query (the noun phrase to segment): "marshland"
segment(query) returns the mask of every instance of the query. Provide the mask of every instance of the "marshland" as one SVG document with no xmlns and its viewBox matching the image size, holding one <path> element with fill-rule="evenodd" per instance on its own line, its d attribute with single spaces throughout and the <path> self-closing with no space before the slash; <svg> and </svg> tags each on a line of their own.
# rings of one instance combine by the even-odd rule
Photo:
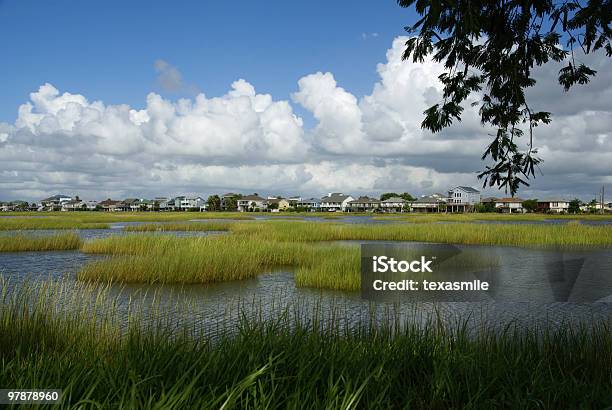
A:
<svg viewBox="0 0 612 410">
<path fill-rule="evenodd" d="M 609 371 L 612 360 L 612 300 L 604 288 L 594 304 L 566 302 L 544 303 L 549 295 L 534 295 L 532 303 L 497 303 L 397 304 L 367 302 L 360 298 L 360 248 L 361 243 L 443 243 L 457 245 L 463 253 L 456 263 L 470 265 L 474 260 L 498 268 L 505 280 L 533 281 L 556 258 L 585 260 L 588 270 L 612 269 L 612 228 L 607 217 L 590 216 L 581 218 L 515 215 L 396 215 L 392 216 L 291 214 L 288 220 L 282 216 L 227 213 L 112 213 L 53 213 L 37 219 L 22 215 L 0 219 L 0 263 L 3 278 L 0 323 L 2 330 L 0 380 L 1 385 L 61 385 L 70 395 L 70 404 L 97 403 L 103 407 L 145 407 L 148 399 L 176 408 L 280 406 L 309 402 L 315 407 L 367 407 L 376 403 L 388 407 L 527 406 L 535 400 L 546 407 L 579 405 L 587 392 L 595 408 L 610 402 L 612 387 Z M 525 289 L 515 289 L 519 301 Z"/>
</svg>

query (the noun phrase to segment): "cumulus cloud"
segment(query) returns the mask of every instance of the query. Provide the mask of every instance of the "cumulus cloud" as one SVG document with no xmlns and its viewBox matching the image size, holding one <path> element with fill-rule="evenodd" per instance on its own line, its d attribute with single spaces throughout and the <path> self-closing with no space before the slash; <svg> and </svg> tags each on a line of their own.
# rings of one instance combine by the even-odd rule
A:
<svg viewBox="0 0 612 410">
<path fill-rule="evenodd" d="M 50 84 L 43 84 L 18 110 L 17 120 L 12 124 L 0 123 L 0 199 L 37 199 L 55 192 L 73 193 L 90 198 L 191 194 L 205 195 L 226 190 L 280 194 L 318 195 L 331 191 L 342 191 L 357 194 L 375 194 L 386 191 L 407 191 L 417 194 L 441 191 L 458 184 L 477 186 L 476 172 L 484 166 L 479 157 L 490 138 L 488 129 L 481 127 L 475 107 L 467 107 L 462 121 L 436 135 L 421 129 L 423 110 L 441 99 L 441 86 L 437 77 L 443 70 L 440 64 L 430 61 L 420 64 L 401 61 L 406 37 L 394 39 L 384 61 L 377 66 L 379 78 L 368 95 L 356 96 L 342 86 L 330 72 L 317 72 L 300 78 L 291 99 L 311 113 L 316 121 L 314 128 L 306 129 L 289 101 L 274 99 L 271 95 L 258 93 L 253 85 L 243 79 L 236 80 L 224 95 L 213 97 L 200 93 L 191 98 L 172 100 L 151 92 L 141 108 L 90 101 L 83 95 L 61 92 Z M 606 69 L 607 60 L 589 55 L 589 62 L 600 72 L 593 84 L 575 89 L 567 96 L 554 81 L 558 66 L 548 65 L 535 72 L 540 86 L 530 93 L 532 104 L 552 110 L 554 120 L 551 125 L 536 130 L 536 144 L 545 160 L 544 175 L 536 179 L 532 187 L 520 194 L 525 196 L 562 195 L 590 196 L 599 184 L 612 182 L 612 79 Z M 182 93 L 186 87 L 179 71 L 167 62 L 158 59 L 155 66 L 161 88 L 167 92 Z"/>
</svg>

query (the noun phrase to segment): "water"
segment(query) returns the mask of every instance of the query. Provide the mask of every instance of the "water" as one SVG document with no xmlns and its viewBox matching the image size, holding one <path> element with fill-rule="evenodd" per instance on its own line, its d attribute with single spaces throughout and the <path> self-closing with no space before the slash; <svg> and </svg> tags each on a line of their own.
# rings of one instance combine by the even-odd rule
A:
<svg viewBox="0 0 612 410">
<path fill-rule="evenodd" d="M 359 293 L 303 288 L 296 287 L 292 268 L 287 268 L 265 273 L 253 279 L 205 285 L 112 285 L 109 289 L 110 295 L 119 299 L 118 308 L 127 313 L 128 305 L 142 303 L 145 308 L 154 303 L 171 317 L 173 324 L 196 326 L 207 331 L 235 326 L 243 315 L 261 318 L 273 318 L 286 309 L 307 317 L 317 314 L 323 317 L 332 317 L 350 327 L 364 321 L 382 322 L 391 310 L 400 317 L 424 322 L 431 314 L 437 314 L 447 323 L 466 319 L 475 330 L 484 322 L 494 327 L 512 323 L 525 327 L 540 325 L 554 326 L 567 321 L 590 323 L 594 321 L 610 321 L 612 317 L 612 294 L 610 289 L 599 289 L 593 285 L 591 272 L 600 273 L 602 269 L 612 274 L 612 253 L 598 249 L 593 251 L 573 251 L 563 256 L 567 259 L 582 258 L 586 260 L 584 270 L 587 274 L 578 276 L 575 290 L 600 292 L 591 296 L 598 303 L 573 303 L 570 295 L 568 302 L 542 303 L 550 298 L 552 290 L 541 286 L 534 288 L 546 290 L 541 295 L 535 294 L 517 298 L 530 302 L 506 302 L 490 300 L 484 302 L 406 303 L 374 302 L 362 299 Z M 36 252 L 0 253 L 0 271 L 15 287 L 24 281 L 64 280 L 76 287 L 76 272 L 85 264 L 106 256 L 89 255 L 76 251 L 56 252 Z M 502 279 L 523 284 L 510 289 L 519 296 L 533 288 L 529 282 L 541 280 L 543 270 L 556 258 L 553 251 L 505 247 L 474 246 L 465 248 L 495 256 L 501 261 Z M 356 246 L 364 241 L 341 241 L 345 246 Z M 180 306 L 190 306 L 187 310 Z"/>
</svg>

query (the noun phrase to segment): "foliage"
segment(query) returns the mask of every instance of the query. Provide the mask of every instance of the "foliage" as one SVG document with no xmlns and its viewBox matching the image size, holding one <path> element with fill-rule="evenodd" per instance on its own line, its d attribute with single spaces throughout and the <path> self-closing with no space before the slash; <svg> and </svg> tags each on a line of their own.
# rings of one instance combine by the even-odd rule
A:
<svg viewBox="0 0 612 410">
<path fill-rule="evenodd" d="M 494 164 L 478 175 L 484 179 L 484 186 L 499 186 L 514 195 L 521 185 L 529 185 L 527 181 L 541 162 L 534 145 L 533 129 L 541 124 L 547 124 L 551 121 L 550 112 L 538 111 L 527 102 L 525 91 L 536 84 L 532 70 L 550 61 L 559 62 L 564 61 L 565 67 L 560 70 L 558 80 L 567 92 L 574 84 L 586 84 L 597 72 L 577 61 L 574 55 L 574 47 L 578 45 L 584 54 L 603 49 L 612 57 L 610 20 L 612 16 L 610 0 L 570 0 L 558 2 L 549 0 L 519 1 L 515 0 L 461 0 L 450 2 L 439 0 L 398 0 L 400 7 L 414 7 L 421 18 L 406 29 L 412 34 L 418 34 L 406 42 L 404 59 L 412 58 L 416 62 L 421 62 L 430 54 L 435 61 L 444 63 L 446 71 L 439 76 L 444 88 L 441 102 L 426 109 L 422 127 L 436 133 L 460 119 L 464 109 L 462 105 L 472 94 L 482 92 L 481 100 L 472 104 L 480 106 L 481 122 L 497 129 L 492 141 L 483 154 L 482 159 L 491 158 Z M 524 132 L 522 127 L 529 129 L 529 141 L 520 148 L 518 141 Z M 561 46 L 563 40 L 567 48 Z"/>
<path fill-rule="evenodd" d="M 207 210 L 210 211 L 220 211 L 221 209 L 221 200 L 219 196 L 217 195 L 212 195 L 208 197 L 207 202 Z"/>
<path fill-rule="evenodd" d="M 527 212 L 534 212 L 537 210 L 538 204 L 538 200 L 536 199 L 528 199 L 523 201 L 522 206 Z"/>
<path fill-rule="evenodd" d="M 580 208 L 582 204 L 582 201 L 576 198 L 569 202 L 569 206 L 568 211 L 570 213 L 574 213 L 574 214 L 582 212 Z"/>
</svg>

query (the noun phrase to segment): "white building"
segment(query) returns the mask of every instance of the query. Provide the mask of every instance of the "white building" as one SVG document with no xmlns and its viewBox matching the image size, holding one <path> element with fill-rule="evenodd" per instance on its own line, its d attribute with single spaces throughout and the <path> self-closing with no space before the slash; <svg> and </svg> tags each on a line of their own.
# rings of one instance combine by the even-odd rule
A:
<svg viewBox="0 0 612 410">
<path fill-rule="evenodd" d="M 495 208 L 504 213 L 525 213 L 522 205 L 523 200 L 519 198 L 503 198 L 495 200 L 494 204 Z"/>
<path fill-rule="evenodd" d="M 321 211 L 333 212 L 340 211 L 346 211 L 349 202 L 355 200 L 352 196 L 341 193 L 328 193 L 328 195 L 321 198 L 320 203 L 320 207 Z"/>
<path fill-rule="evenodd" d="M 238 211 L 243 212 L 253 211 L 258 210 L 263 211 L 267 209 L 267 200 L 257 195 L 253 194 L 254 195 L 247 195 L 242 197 L 237 200 Z"/>
<path fill-rule="evenodd" d="M 384 212 L 403 212 L 406 205 L 407 201 L 402 198 L 398 197 L 392 197 L 385 200 L 381 201 L 380 205 L 380 209 Z"/>
<path fill-rule="evenodd" d="M 474 205 L 480 203 L 481 198 L 480 191 L 477 190 L 471 187 L 462 186 L 458 186 L 448 191 L 447 207 L 447 211 L 454 212 L 465 212 L 473 209 Z"/>
</svg>

